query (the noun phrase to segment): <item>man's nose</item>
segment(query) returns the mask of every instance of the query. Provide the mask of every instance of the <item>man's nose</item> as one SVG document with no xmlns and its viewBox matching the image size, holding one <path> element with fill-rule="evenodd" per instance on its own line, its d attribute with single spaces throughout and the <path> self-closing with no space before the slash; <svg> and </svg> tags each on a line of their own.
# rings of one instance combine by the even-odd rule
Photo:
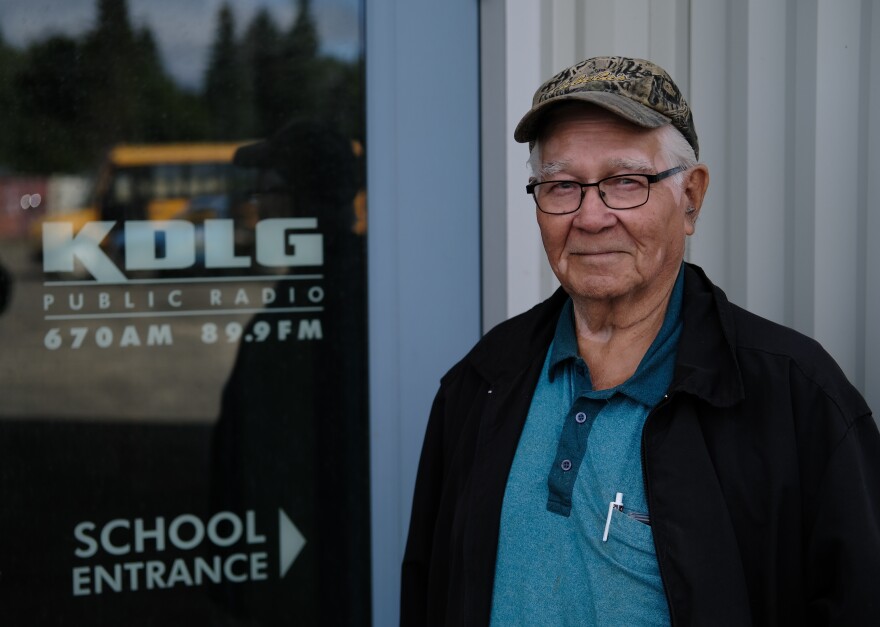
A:
<svg viewBox="0 0 880 627">
<path fill-rule="evenodd" d="M 575 214 L 573 224 L 579 228 L 592 232 L 596 232 L 614 225 L 617 220 L 615 213 L 604 203 L 601 197 L 601 193 L 598 187 L 588 187 L 583 189 L 585 193 L 579 209 Z"/>
</svg>

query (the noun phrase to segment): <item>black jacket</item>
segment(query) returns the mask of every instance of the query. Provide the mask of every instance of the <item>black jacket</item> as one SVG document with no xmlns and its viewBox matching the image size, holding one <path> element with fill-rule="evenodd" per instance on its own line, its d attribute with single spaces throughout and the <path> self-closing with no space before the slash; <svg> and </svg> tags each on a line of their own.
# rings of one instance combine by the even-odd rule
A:
<svg viewBox="0 0 880 627">
<path fill-rule="evenodd" d="M 658 562 L 674 625 L 880 625 L 880 438 L 869 408 L 827 353 L 815 341 L 732 305 L 697 266 L 687 265 L 682 313 L 684 323 L 671 390 L 646 419 L 642 439 L 643 472 Z M 560 290 L 545 302 L 491 330 L 443 379 L 431 413 L 421 458 L 402 573 L 401 625 L 488 625 L 502 502 L 508 474 L 537 380 L 566 294 Z"/>
</svg>

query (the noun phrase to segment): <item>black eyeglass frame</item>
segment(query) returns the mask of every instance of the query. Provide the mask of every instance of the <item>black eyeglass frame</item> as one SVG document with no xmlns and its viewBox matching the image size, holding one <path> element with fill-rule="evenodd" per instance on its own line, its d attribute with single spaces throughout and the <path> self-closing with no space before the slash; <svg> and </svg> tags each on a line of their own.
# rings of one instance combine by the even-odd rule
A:
<svg viewBox="0 0 880 627">
<path fill-rule="evenodd" d="M 641 173 L 627 173 L 606 177 L 593 183 L 584 183 L 572 180 L 559 180 L 537 181 L 526 185 L 526 192 L 533 197 L 537 208 L 542 212 L 549 215 L 566 215 L 577 212 L 583 203 L 587 188 L 596 186 L 599 197 L 605 206 L 613 210 L 628 210 L 640 207 L 647 203 L 650 197 L 650 186 L 687 169 L 685 166 L 677 166 L 653 175 Z M 645 200 L 639 204 L 623 208 L 608 206 L 604 196 L 599 187 L 603 182 L 613 179 L 633 176 L 644 177 L 648 183 L 648 188 Z M 560 212 L 549 212 L 542 209 L 534 193 L 536 187 L 548 183 L 566 183 L 580 185 L 580 200 L 576 208 L 570 211 Z"/>
</svg>

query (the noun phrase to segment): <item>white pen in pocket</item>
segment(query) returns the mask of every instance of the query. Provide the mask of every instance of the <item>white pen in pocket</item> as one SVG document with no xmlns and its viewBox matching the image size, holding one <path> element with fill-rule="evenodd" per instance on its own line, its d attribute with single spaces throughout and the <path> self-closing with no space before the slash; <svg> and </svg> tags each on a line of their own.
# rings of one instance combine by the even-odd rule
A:
<svg viewBox="0 0 880 627">
<path fill-rule="evenodd" d="M 622 500 L 623 494 L 617 491 L 615 500 L 610 502 L 603 536 L 603 542 L 607 542 L 613 511 L 616 509 L 622 512 L 623 510 L 623 504 Z"/>
</svg>

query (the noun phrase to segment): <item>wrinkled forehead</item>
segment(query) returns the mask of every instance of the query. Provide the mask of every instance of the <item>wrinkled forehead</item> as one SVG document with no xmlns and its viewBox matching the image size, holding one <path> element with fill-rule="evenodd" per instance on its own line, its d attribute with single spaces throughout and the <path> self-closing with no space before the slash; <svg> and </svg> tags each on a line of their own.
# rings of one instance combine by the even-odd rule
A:
<svg viewBox="0 0 880 627">
<path fill-rule="evenodd" d="M 537 125 L 536 137 L 538 142 L 545 143 L 551 137 L 563 129 L 580 122 L 589 123 L 595 126 L 601 126 L 621 132 L 624 136 L 639 137 L 648 137 L 658 133 L 658 128 L 645 128 L 632 123 L 598 106 L 582 102 L 570 101 L 561 103 L 546 112 Z"/>
<path fill-rule="evenodd" d="M 665 162 L 662 153 L 661 129 L 648 129 L 633 124 L 598 107 L 580 105 L 561 108 L 546 119 L 538 134 L 537 150 L 533 149 L 529 161 L 533 172 L 551 173 L 569 169 L 572 164 L 590 162 L 608 169 L 624 169 L 630 172 L 652 173 Z"/>
</svg>

